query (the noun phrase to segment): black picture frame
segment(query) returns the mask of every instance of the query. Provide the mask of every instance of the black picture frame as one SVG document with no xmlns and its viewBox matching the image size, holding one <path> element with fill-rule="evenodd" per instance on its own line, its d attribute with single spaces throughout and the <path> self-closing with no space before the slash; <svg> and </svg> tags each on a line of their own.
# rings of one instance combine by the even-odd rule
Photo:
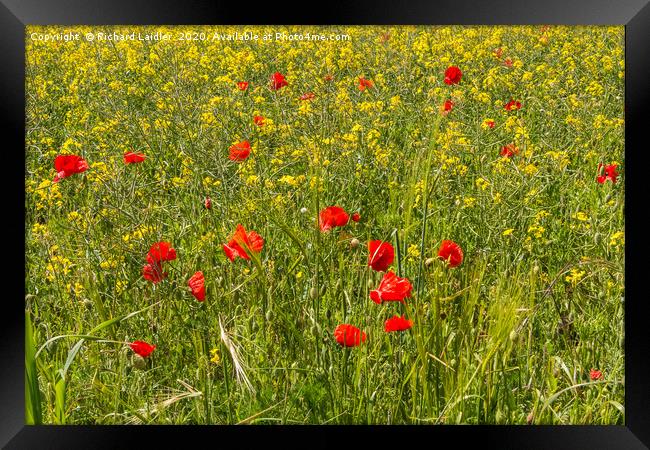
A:
<svg viewBox="0 0 650 450">
<path fill-rule="evenodd" d="M 11 449 L 40 448 L 131 448 L 145 443 L 152 447 L 160 444 L 195 445 L 203 439 L 212 446 L 231 445 L 231 440 L 241 448 L 249 448 L 254 438 L 258 444 L 306 447 L 353 445 L 421 445 L 432 446 L 478 444 L 481 448 L 518 449 L 609 449 L 613 448 L 640 449 L 650 447 L 650 378 L 647 294 L 643 284 L 647 268 L 648 240 L 643 215 L 648 146 L 644 127 L 649 101 L 648 80 L 650 76 L 650 5 L 647 0 L 606 1 L 523 0 L 495 0 L 480 3 L 463 0 L 448 2 L 365 0 L 343 5 L 320 2 L 310 6 L 305 3 L 268 2 L 258 7 L 233 2 L 114 0 L 110 1 L 84 0 L 29 1 L 0 0 L 0 52 L 3 62 L 0 72 L 0 107 L 3 127 L 4 189 L 5 222 L 4 247 L 11 247 L 11 253 L 2 252 L 5 263 L 1 320 L 0 409 L 0 446 Z M 24 296 L 24 274 L 18 262 L 24 252 L 24 208 L 25 202 L 24 173 L 19 170 L 24 143 L 25 91 L 25 26 L 38 24 L 87 25 L 115 24 L 264 24 L 381 24 L 392 25 L 415 24 L 503 24 L 626 25 L 626 67 L 625 84 L 626 127 L 625 131 L 626 189 L 625 232 L 626 236 L 625 367 L 625 426 L 293 426 L 289 427 L 171 426 L 25 426 L 24 414 L 24 313 L 21 301 Z"/>
</svg>

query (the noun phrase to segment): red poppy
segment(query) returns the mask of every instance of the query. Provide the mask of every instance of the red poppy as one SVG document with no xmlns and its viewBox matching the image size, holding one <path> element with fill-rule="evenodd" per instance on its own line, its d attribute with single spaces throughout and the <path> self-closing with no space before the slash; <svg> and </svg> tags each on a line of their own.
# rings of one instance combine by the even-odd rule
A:
<svg viewBox="0 0 650 450">
<path fill-rule="evenodd" d="M 327 81 L 332 81 L 334 77 L 332 76 L 334 75 L 328 74 L 324 76 L 324 80 Z"/>
<path fill-rule="evenodd" d="M 450 100 L 446 100 L 443 105 L 443 113 L 445 113 L 445 114 L 451 111 L 454 105 L 454 102 Z"/>
<path fill-rule="evenodd" d="M 449 267 L 457 267 L 462 263 L 463 259 L 463 253 L 461 247 L 456 243 L 450 240 L 442 240 L 441 246 L 439 250 L 438 257 L 446 261 L 448 261 Z"/>
<path fill-rule="evenodd" d="M 368 260 L 368 264 L 374 271 L 385 271 L 394 259 L 394 248 L 390 243 L 377 240 L 373 240 L 368 243 L 369 255 Z"/>
<path fill-rule="evenodd" d="M 509 68 L 511 68 L 513 66 L 513 62 L 512 61 L 509 57 L 504 60 L 504 65 Z"/>
<path fill-rule="evenodd" d="M 264 125 L 265 118 L 262 116 L 254 116 L 253 120 L 256 125 L 261 127 L 262 126 Z"/>
<path fill-rule="evenodd" d="M 237 256 L 247 260 L 251 259 L 248 252 L 258 253 L 263 249 L 264 241 L 262 237 L 254 231 L 247 233 L 242 225 L 238 224 L 236 231 L 232 238 L 227 244 L 223 244 L 223 250 L 227 257 L 233 262 Z"/>
<path fill-rule="evenodd" d="M 359 82 L 358 89 L 363 92 L 366 88 L 373 88 L 374 84 L 372 80 L 366 79 L 364 77 L 360 77 L 358 78 Z"/>
<path fill-rule="evenodd" d="M 485 123 L 490 129 L 494 128 L 495 124 L 494 120 L 486 120 Z"/>
<path fill-rule="evenodd" d="M 170 243 L 162 241 L 153 244 L 150 249 L 147 255 L 147 262 L 150 264 L 159 264 L 163 261 L 171 261 L 177 259 L 176 250 L 172 248 Z"/>
<path fill-rule="evenodd" d="M 125 164 L 139 163 L 144 161 L 146 158 L 145 154 L 140 153 L 130 152 L 126 152 L 123 156 Z"/>
<path fill-rule="evenodd" d="M 602 162 L 598 167 L 598 173 L 601 174 L 597 176 L 597 183 L 604 184 L 608 180 L 612 181 L 613 184 L 615 184 L 617 180 L 619 174 L 616 170 L 617 166 L 616 164 L 608 165 L 603 166 Z"/>
<path fill-rule="evenodd" d="M 451 66 L 446 69 L 445 74 L 444 82 L 448 85 L 457 84 L 461 81 L 462 73 L 460 69 L 456 66 Z"/>
<path fill-rule="evenodd" d="M 212 205 L 212 203 L 210 197 L 206 197 L 204 201 L 204 205 L 206 209 L 211 209 Z"/>
<path fill-rule="evenodd" d="M 352 347 L 357 346 L 366 341 L 366 334 L 353 325 L 347 324 L 341 324 L 336 327 L 334 332 L 334 336 L 338 344 L 342 346 L 348 347 Z"/>
<path fill-rule="evenodd" d="M 601 371 L 600 370 L 592 369 L 590 371 L 590 379 L 594 381 L 597 380 L 601 380 L 603 377 L 603 375 Z"/>
<path fill-rule="evenodd" d="M 336 206 L 331 206 L 322 210 L 319 214 L 319 225 L 321 232 L 325 232 L 330 230 L 335 227 L 345 226 L 349 221 L 349 217 L 343 208 Z"/>
<path fill-rule="evenodd" d="M 496 58 L 500 59 L 502 55 L 503 51 L 501 47 L 494 49 L 494 51 L 493 51 Z"/>
<path fill-rule="evenodd" d="M 504 105 L 504 108 L 509 111 L 515 110 L 519 110 L 521 108 L 521 104 L 519 101 L 515 101 L 511 99 L 508 103 Z"/>
<path fill-rule="evenodd" d="M 360 214 L 357 212 L 356 212 L 352 214 L 351 219 L 355 222 L 359 222 L 361 218 Z"/>
<path fill-rule="evenodd" d="M 154 284 L 159 282 L 163 280 L 163 279 L 167 277 L 167 273 L 163 272 L 161 263 L 156 263 L 152 264 L 151 263 L 143 265 L 143 277 L 147 280 L 153 282 Z"/>
<path fill-rule="evenodd" d="M 508 157 L 509 158 L 519 153 L 519 149 L 513 144 L 509 144 L 507 145 L 502 147 L 501 151 L 500 152 L 500 156 Z"/>
<path fill-rule="evenodd" d="M 155 345 L 151 345 L 143 341 L 135 341 L 129 344 L 130 347 L 135 353 L 144 358 L 147 358 L 153 352 L 156 347 Z"/>
<path fill-rule="evenodd" d="M 315 98 L 315 94 L 314 94 L 311 92 L 304 94 L 300 97 L 300 100 L 310 100 L 314 98 Z"/>
<path fill-rule="evenodd" d="M 402 317 L 395 315 L 385 321 L 385 332 L 404 331 L 409 329 L 413 326 L 413 321 L 406 319 L 403 315 Z"/>
<path fill-rule="evenodd" d="M 249 86 L 249 82 L 243 81 L 237 83 L 237 86 L 239 90 L 243 91 L 247 90 L 248 86 Z"/>
<path fill-rule="evenodd" d="M 283 87 L 288 85 L 288 84 L 285 78 L 281 73 L 277 72 L 275 72 L 271 77 L 271 89 L 276 90 L 278 90 Z"/>
<path fill-rule="evenodd" d="M 394 272 L 390 271 L 385 273 L 383 278 L 377 290 L 371 290 L 370 297 L 373 302 L 380 304 L 385 301 L 399 301 L 403 303 L 405 298 L 411 297 L 412 286 L 408 279 L 399 277 Z"/>
<path fill-rule="evenodd" d="M 200 302 L 204 301 L 205 297 L 205 291 L 204 276 L 201 271 L 198 271 L 189 279 L 188 284 L 191 290 L 193 296 Z"/>
<path fill-rule="evenodd" d="M 251 149 L 249 141 L 243 141 L 233 145 L 229 149 L 229 159 L 233 161 L 244 161 L 249 156 Z"/>
<path fill-rule="evenodd" d="M 62 179 L 70 176 L 74 174 L 81 173 L 87 170 L 89 166 L 86 160 L 79 156 L 75 155 L 58 155 L 55 159 L 54 166 L 57 173 L 52 182 L 58 182 Z"/>
</svg>

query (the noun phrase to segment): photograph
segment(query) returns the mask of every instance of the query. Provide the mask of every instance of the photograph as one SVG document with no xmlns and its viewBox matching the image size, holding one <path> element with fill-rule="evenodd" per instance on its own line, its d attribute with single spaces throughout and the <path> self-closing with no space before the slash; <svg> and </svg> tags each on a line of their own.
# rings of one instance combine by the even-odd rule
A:
<svg viewBox="0 0 650 450">
<path fill-rule="evenodd" d="M 35 25 L 25 25 L 25 147 L 24 200 L 25 279 L 25 424 L 38 425 L 626 425 L 625 243 L 626 151 L 625 127 L 626 29 L 621 25 Z"/>
</svg>

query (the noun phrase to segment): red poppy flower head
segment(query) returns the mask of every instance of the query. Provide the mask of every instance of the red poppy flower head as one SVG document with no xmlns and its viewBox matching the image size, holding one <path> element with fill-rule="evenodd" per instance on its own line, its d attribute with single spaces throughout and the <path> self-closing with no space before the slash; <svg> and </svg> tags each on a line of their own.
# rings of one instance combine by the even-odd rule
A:
<svg viewBox="0 0 650 450">
<path fill-rule="evenodd" d="M 519 110 L 521 107 L 521 103 L 518 101 L 512 100 L 512 98 L 509 102 L 504 105 L 504 108 L 509 111 L 515 110 Z"/>
<path fill-rule="evenodd" d="M 338 344 L 345 347 L 352 347 L 359 346 L 361 343 L 366 341 L 366 334 L 353 325 L 347 324 L 341 324 L 336 327 L 334 332 L 334 336 Z"/>
<path fill-rule="evenodd" d="M 494 50 L 493 52 L 495 57 L 499 59 L 501 58 L 503 51 L 504 50 L 500 47 L 495 49 Z"/>
<path fill-rule="evenodd" d="M 384 328 L 386 332 L 404 331 L 411 328 L 414 321 L 406 319 L 403 315 L 402 317 L 395 315 L 385 321 L 385 326 Z"/>
<path fill-rule="evenodd" d="M 228 243 L 223 245 L 224 254 L 233 262 L 237 256 L 250 261 L 250 252 L 258 253 L 263 249 L 264 241 L 262 237 L 254 231 L 246 232 L 245 228 L 239 223 L 231 240 Z"/>
<path fill-rule="evenodd" d="M 500 152 L 500 156 L 510 158 L 519 153 L 519 149 L 513 144 L 509 144 L 507 145 L 502 147 L 501 151 Z"/>
<path fill-rule="evenodd" d="M 229 159 L 233 161 L 243 161 L 247 159 L 250 154 L 251 149 L 249 141 L 243 141 L 233 145 L 229 149 Z"/>
<path fill-rule="evenodd" d="M 375 86 L 374 85 L 373 81 L 369 79 L 365 79 L 364 77 L 359 77 L 358 80 L 359 81 L 358 88 L 360 91 L 364 91 L 368 88 L 372 88 Z"/>
<path fill-rule="evenodd" d="M 351 219 L 355 222 L 359 222 L 361 218 L 361 217 L 359 213 L 360 212 L 356 212 L 352 214 Z"/>
<path fill-rule="evenodd" d="M 55 158 L 54 165 L 57 172 L 53 182 L 58 182 L 62 179 L 70 176 L 74 174 L 81 173 L 87 170 L 89 167 L 88 163 L 81 157 L 77 155 L 59 155 Z"/>
<path fill-rule="evenodd" d="M 446 69 L 445 74 L 444 82 L 448 85 L 457 84 L 461 81 L 462 73 L 460 69 L 456 66 L 451 66 Z"/>
<path fill-rule="evenodd" d="M 380 304 L 385 301 L 398 301 L 404 303 L 404 299 L 411 297 L 412 287 L 410 282 L 407 278 L 398 277 L 394 272 L 390 271 L 385 273 L 381 282 L 378 288 L 370 292 L 370 297 L 373 302 Z"/>
<path fill-rule="evenodd" d="M 330 82 L 328 81 L 332 81 L 334 78 L 332 74 L 327 74 L 324 76 L 324 80 Z"/>
<path fill-rule="evenodd" d="M 163 261 L 171 261 L 177 259 L 176 250 L 172 248 L 169 242 L 162 241 L 153 244 L 150 249 L 147 255 L 147 262 L 150 264 L 159 264 Z"/>
<path fill-rule="evenodd" d="M 311 92 L 304 94 L 300 97 L 300 100 L 310 100 L 314 98 L 315 98 L 315 94 L 314 94 Z"/>
<path fill-rule="evenodd" d="M 287 86 L 288 84 L 284 76 L 279 72 L 275 72 L 271 77 L 271 86 L 270 86 L 272 90 L 278 90 L 283 87 Z"/>
<path fill-rule="evenodd" d="M 211 209 L 212 205 L 212 202 L 210 197 L 206 197 L 204 201 L 204 205 L 206 209 Z"/>
<path fill-rule="evenodd" d="M 262 126 L 264 125 L 265 118 L 262 116 L 254 116 L 253 120 L 256 125 L 261 127 Z"/>
<path fill-rule="evenodd" d="M 511 58 L 510 59 L 509 57 L 504 60 L 504 65 L 509 68 L 511 68 L 513 66 L 513 62 Z"/>
<path fill-rule="evenodd" d="M 344 209 L 338 206 L 329 206 L 322 210 L 319 214 L 319 227 L 321 232 L 326 232 L 330 230 L 335 227 L 339 227 L 343 226 L 347 224 L 349 220 L 349 216 Z"/>
<path fill-rule="evenodd" d="M 188 284 L 191 290 L 192 294 L 199 302 L 203 302 L 205 298 L 205 289 L 204 276 L 201 271 L 198 271 L 189 279 Z"/>
<path fill-rule="evenodd" d="M 450 112 L 453 108 L 454 104 L 454 102 L 450 100 L 446 100 L 443 105 L 442 110 L 443 113 L 446 114 Z"/>
<path fill-rule="evenodd" d="M 463 253 L 461 247 L 456 243 L 450 240 L 443 240 L 440 248 L 438 253 L 438 257 L 448 262 L 449 267 L 457 267 L 462 263 L 463 259 Z"/>
<path fill-rule="evenodd" d="M 153 352 L 156 347 L 155 345 L 151 345 L 143 341 L 135 341 L 129 344 L 129 345 L 132 350 L 141 357 L 146 358 Z"/>
<path fill-rule="evenodd" d="M 143 266 L 143 277 L 147 280 L 152 282 L 155 284 L 162 281 L 163 279 L 167 277 L 167 273 L 163 271 L 161 263 L 148 263 Z"/>
<path fill-rule="evenodd" d="M 130 152 L 126 152 L 123 156 L 125 164 L 141 163 L 142 162 L 146 159 L 145 155 L 141 153 Z"/>
<path fill-rule="evenodd" d="M 485 125 L 491 129 L 493 129 L 495 125 L 495 124 L 494 120 L 486 120 L 485 123 Z"/>
<path fill-rule="evenodd" d="M 249 86 L 249 82 L 243 81 L 241 81 L 237 83 L 237 86 L 239 90 L 243 91 L 247 90 L 248 86 Z"/>
<path fill-rule="evenodd" d="M 394 261 L 394 248 L 390 243 L 377 240 L 373 240 L 368 243 L 369 255 L 368 260 L 368 264 L 374 271 L 386 271 L 388 267 Z"/>
<path fill-rule="evenodd" d="M 598 165 L 598 170 L 597 183 L 604 184 L 608 180 L 615 184 L 619 175 L 616 169 L 617 168 L 617 164 L 605 165 L 604 167 L 602 163 Z"/>
<path fill-rule="evenodd" d="M 603 375 L 601 371 L 592 368 L 590 371 L 590 379 L 593 381 L 597 380 L 601 380 L 603 377 Z"/>
</svg>

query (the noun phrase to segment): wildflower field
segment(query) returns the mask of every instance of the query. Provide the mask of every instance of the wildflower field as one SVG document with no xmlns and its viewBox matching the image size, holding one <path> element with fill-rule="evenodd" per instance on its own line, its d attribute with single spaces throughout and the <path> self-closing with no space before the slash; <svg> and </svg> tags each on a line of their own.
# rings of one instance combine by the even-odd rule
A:
<svg viewBox="0 0 650 450">
<path fill-rule="evenodd" d="M 26 419 L 27 423 L 98 424 L 624 424 L 624 27 L 499 26 L 495 27 L 28 27 L 26 33 L 25 283 L 26 287 Z"/>
</svg>

